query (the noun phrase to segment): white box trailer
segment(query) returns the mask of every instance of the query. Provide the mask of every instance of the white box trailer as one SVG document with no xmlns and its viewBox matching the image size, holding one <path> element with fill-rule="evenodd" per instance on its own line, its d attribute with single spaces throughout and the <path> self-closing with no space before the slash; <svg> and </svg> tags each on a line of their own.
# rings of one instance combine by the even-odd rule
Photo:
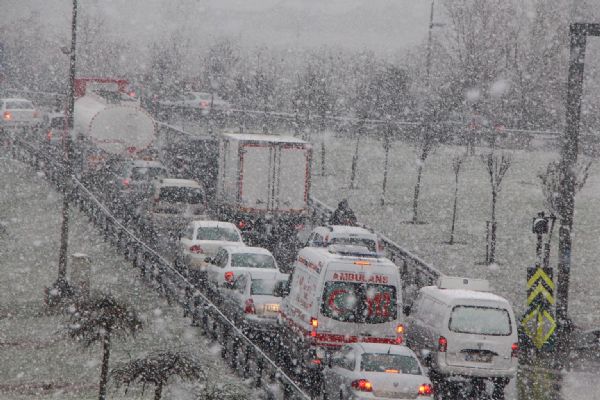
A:
<svg viewBox="0 0 600 400">
<path fill-rule="evenodd" d="M 297 138 L 262 134 L 223 134 L 220 141 L 218 185 L 217 192 L 219 203 L 235 211 L 246 213 L 268 213 L 273 215 L 285 213 L 297 214 L 306 212 L 310 187 L 311 149 L 310 144 Z"/>
</svg>

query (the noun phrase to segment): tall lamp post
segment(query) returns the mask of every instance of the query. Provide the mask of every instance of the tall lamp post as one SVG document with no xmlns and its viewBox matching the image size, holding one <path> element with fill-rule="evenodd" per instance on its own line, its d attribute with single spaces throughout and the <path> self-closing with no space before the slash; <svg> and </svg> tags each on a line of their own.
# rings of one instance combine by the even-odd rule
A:
<svg viewBox="0 0 600 400">
<path fill-rule="evenodd" d="M 75 70 L 76 64 L 76 39 L 77 17 L 77 0 L 73 0 L 72 21 L 72 33 L 70 55 L 69 83 L 68 87 L 66 111 L 65 116 L 65 124 L 62 138 L 63 150 L 63 186 L 64 192 L 63 196 L 61 234 L 59 254 L 58 277 L 52 288 L 51 296 L 55 296 L 59 299 L 72 294 L 72 290 L 67 281 L 67 260 L 69 217 L 69 193 L 68 189 L 70 185 L 72 160 L 71 151 L 71 142 L 69 132 L 73 127 Z M 48 298 L 49 303 L 53 301 Z"/>
<path fill-rule="evenodd" d="M 427 50 L 426 57 L 426 75 L 428 79 L 430 75 L 431 60 L 432 54 L 432 31 L 434 27 L 442 27 L 446 24 L 442 23 L 434 23 L 434 0 L 432 0 L 431 5 L 430 18 L 428 32 Z"/>
</svg>

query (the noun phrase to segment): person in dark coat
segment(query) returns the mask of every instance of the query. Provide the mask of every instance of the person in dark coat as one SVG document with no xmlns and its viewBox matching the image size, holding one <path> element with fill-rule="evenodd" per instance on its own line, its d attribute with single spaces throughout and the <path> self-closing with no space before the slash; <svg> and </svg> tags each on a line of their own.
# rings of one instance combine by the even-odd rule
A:
<svg viewBox="0 0 600 400">
<path fill-rule="evenodd" d="M 337 208 L 330 217 L 329 222 L 330 225 L 356 225 L 357 221 L 356 217 L 353 211 L 349 206 L 347 199 L 343 199 L 345 200 L 340 201 Z"/>
</svg>

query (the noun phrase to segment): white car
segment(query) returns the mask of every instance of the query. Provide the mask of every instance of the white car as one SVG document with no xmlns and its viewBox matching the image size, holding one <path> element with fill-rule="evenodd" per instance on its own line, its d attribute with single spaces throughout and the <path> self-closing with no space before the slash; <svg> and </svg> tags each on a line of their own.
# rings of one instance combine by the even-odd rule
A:
<svg viewBox="0 0 600 400">
<path fill-rule="evenodd" d="M 207 269 L 207 279 L 218 288 L 224 286 L 225 282 L 232 283 L 239 273 L 255 270 L 268 270 L 279 271 L 275 258 L 266 248 L 232 245 L 228 245 L 220 248 L 215 257 L 208 260 Z"/>
<path fill-rule="evenodd" d="M 424 372 L 414 352 L 405 346 L 373 343 L 355 343 L 343 346 L 340 350 L 334 353 L 323 371 L 323 397 L 327 399 L 398 399 L 425 400 L 433 399 L 433 390 L 431 382 Z"/>
<path fill-rule="evenodd" d="M 221 289 L 225 310 L 232 318 L 242 323 L 244 327 L 256 331 L 267 331 L 275 329 L 277 325 L 277 320 L 283 293 L 282 289 L 287 283 L 289 276 L 273 269 L 254 269 L 237 275 L 232 282 Z"/>
<path fill-rule="evenodd" d="M 206 264 L 205 259 L 216 255 L 221 246 L 230 245 L 245 246 L 240 232 L 234 224 L 228 222 L 214 221 L 192 221 L 187 225 L 182 234 L 179 241 L 180 251 L 184 262 L 190 270 L 203 271 Z"/>
<path fill-rule="evenodd" d="M 4 98 L 0 100 L 0 128 L 27 127 L 33 127 L 39 125 L 41 122 L 41 118 L 40 114 L 31 101 L 20 98 Z"/>
<path fill-rule="evenodd" d="M 364 228 L 355 226 L 337 225 L 315 227 L 312 231 L 306 243 L 306 247 L 327 247 L 330 245 L 352 245 L 365 247 L 370 251 L 382 255 L 384 251 L 382 243 L 375 233 Z"/>
</svg>

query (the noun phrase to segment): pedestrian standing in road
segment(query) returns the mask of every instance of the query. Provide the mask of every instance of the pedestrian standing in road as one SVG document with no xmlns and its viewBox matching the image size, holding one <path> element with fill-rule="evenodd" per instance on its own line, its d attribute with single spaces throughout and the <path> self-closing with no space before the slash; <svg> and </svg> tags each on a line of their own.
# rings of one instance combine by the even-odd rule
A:
<svg viewBox="0 0 600 400">
<path fill-rule="evenodd" d="M 353 211 L 349 206 L 347 198 L 339 202 L 337 209 L 335 210 L 330 218 L 329 223 L 331 225 L 356 225 L 357 221 L 356 217 Z"/>
</svg>

